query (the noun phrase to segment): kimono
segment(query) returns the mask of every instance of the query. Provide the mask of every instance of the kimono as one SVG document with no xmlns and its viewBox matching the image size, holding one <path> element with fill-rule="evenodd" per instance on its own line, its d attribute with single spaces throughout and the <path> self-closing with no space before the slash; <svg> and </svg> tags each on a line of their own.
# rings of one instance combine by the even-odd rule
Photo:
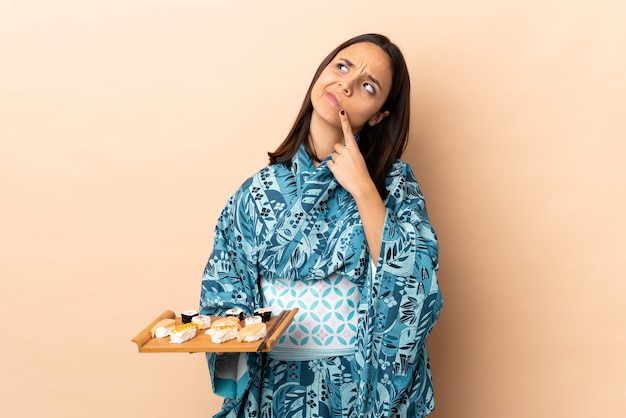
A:
<svg viewBox="0 0 626 418">
<path fill-rule="evenodd" d="M 358 317 L 354 354 L 300 362 L 283 362 L 268 358 L 262 353 L 224 354 L 206 353 L 214 393 L 225 398 L 222 410 L 214 417 L 420 417 L 428 415 L 434 408 L 433 388 L 426 340 L 439 315 L 443 305 L 436 275 L 438 268 L 438 242 L 428 219 L 423 196 L 409 166 L 400 160 L 394 162 L 386 178 L 387 196 L 384 201 L 386 210 L 380 254 L 370 254 L 357 208 L 352 196 L 340 186 L 327 166 L 328 158 L 316 167 L 302 146 L 289 165 L 280 163 L 267 166 L 245 181 L 228 201 L 216 224 L 213 250 L 202 276 L 200 312 L 207 315 L 223 315 L 229 308 L 242 308 L 248 316 L 263 305 L 259 278 L 278 278 L 296 281 L 326 278 L 333 274 L 340 274 L 362 287 L 356 313 Z"/>
</svg>

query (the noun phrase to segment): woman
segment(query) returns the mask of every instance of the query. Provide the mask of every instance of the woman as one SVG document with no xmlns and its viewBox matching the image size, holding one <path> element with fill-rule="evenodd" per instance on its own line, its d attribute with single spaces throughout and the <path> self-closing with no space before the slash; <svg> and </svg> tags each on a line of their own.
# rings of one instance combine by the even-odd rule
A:
<svg viewBox="0 0 626 418">
<path fill-rule="evenodd" d="M 326 57 L 314 76 L 292 130 L 276 151 L 269 153 L 271 163 L 246 181 L 232 196 L 218 219 L 214 239 L 214 248 L 203 275 L 200 306 L 202 314 L 221 315 L 229 308 L 241 308 L 250 316 L 255 309 L 265 306 L 277 312 L 297 305 L 299 313 L 271 352 L 262 354 L 207 354 L 214 392 L 226 399 L 218 417 L 424 417 L 435 408 L 426 341 L 443 305 L 436 278 L 438 266 L 438 245 L 426 213 L 424 198 L 408 165 L 399 160 L 408 139 L 410 86 L 407 68 L 400 50 L 383 35 L 365 34 L 344 42 Z"/>
</svg>

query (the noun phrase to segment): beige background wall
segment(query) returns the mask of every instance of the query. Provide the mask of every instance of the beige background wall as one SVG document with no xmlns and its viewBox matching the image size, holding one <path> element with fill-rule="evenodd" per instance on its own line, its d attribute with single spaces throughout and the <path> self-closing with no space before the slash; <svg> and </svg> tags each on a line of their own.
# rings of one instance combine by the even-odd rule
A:
<svg viewBox="0 0 626 418">
<path fill-rule="evenodd" d="M 0 284 L 2 317 L 0 409 L 6 417 L 207 417 L 217 410 L 220 400 L 212 395 L 203 355 L 139 354 L 129 339 L 164 309 L 182 310 L 197 306 L 201 271 L 210 251 L 214 222 L 227 197 L 250 174 L 266 163 L 266 153 L 280 142 L 290 125 L 317 64 L 338 42 L 361 32 L 385 32 L 405 50 L 414 85 L 412 142 L 405 159 L 411 163 L 422 186 L 441 245 L 440 279 L 446 306 L 430 341 L 436 389 L 437 418 L 626 417 L 626 249 L 625 140 L 626 8 L 623 1 L 399 1 L 245 1 L 241 2 L 140 0 L 121 1 L 0 1 Z"/>
</svg>

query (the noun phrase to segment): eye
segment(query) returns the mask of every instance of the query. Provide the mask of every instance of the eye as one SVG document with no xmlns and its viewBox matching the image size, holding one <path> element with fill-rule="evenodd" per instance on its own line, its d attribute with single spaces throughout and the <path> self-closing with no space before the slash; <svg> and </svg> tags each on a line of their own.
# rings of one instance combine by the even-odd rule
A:
<svg viewBox="0 0 626 418">
<path fill-rule="evenodd" d="M 343 72 L 347 72 L 348 71 L 348 67 L 344 64 L 343 63 L 339 63 L 338 65 L 337 63 L 337 68 L 341 71 Z"/>
<path fill-rule="evenodd" d="M 368 91 L 370 94 L 374 94 L 375 93 L 375 89 L 372 84 L 368 83 L 365 83 L 363 86 L 367 92 Z"/>
</svg>

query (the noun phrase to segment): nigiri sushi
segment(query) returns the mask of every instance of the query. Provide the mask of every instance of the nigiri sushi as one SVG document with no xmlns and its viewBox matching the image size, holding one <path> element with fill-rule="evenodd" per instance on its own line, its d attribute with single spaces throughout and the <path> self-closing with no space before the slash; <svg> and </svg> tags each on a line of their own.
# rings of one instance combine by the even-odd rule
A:
<svg viewBox="0 0 626 418">
<path fill-rule="evenodd" d="M 189 340 L 195 337 L 197 332 L 197 325 L 193 323 L 188 323 L 177 326 L 173 328 L 169 332 L 170 338 L 170 342 L 179 344 Z"/>
<path fill-rule="evenodd" d="M 240 328 L 240 322 L 238 318 L 239 317 L 229 316 L 214 320 L 211 325 L 211 326 L 205 333 L 210 336 L 213 343 L 218 344 L 235 339 L 237 336 Z"/>
<path fill-rule="evenodd" d="M 238 334 L 237 339 L 240 342 L 253 342 L 259 340 L 267 335 L 266 327 L 265 323 L 261 322 L 247 326 L 241 329 Z"/>
<path fill-rule="evenodd" d="M 175 325 L 175 320 L 170 318 L 166 319 L 163 319 L 156 323 L 151 329 L 151 336 L 157 338 L 163 338 L 168 336 L 170 331 Z"/>
</svg>

